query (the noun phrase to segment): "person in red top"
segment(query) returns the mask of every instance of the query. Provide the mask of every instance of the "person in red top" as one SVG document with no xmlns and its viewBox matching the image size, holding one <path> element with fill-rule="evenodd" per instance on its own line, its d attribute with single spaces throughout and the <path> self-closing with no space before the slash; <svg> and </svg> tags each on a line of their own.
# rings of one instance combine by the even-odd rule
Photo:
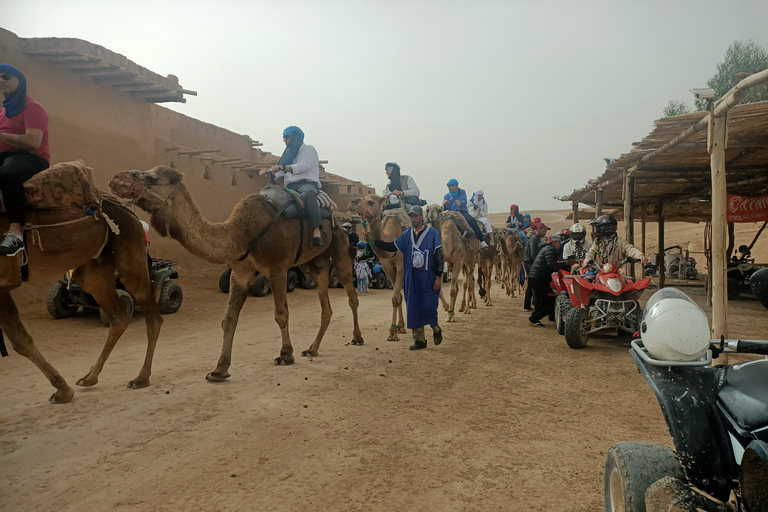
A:
<svg viewBox="0 0 768 512">
<path fill-rule="evenodd" d="M 21 233 L 21 224 L 25 221 L 26 206 L 24 182 L 39 172 L 48 168 L 50 160 L 48 134 L 48 117 L 42 106 L 26 94 L 26 78 L 20 71 L 10 64 L 0 64 L 0 92 L 4 96 L 3 107 L 0 111 L 0 188 L 10 224 L 9 230 L 0 243 L 0 255 L 13 256 L 24 249 Z"/>
</svg>

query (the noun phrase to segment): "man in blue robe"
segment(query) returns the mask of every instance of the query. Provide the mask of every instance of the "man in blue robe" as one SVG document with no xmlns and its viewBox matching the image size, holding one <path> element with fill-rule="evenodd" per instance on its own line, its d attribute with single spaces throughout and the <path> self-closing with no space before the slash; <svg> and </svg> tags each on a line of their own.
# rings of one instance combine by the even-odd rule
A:
<svg viewBox="0 0 768 512">
<path fill-rule="evenodd" d="M 443 262 L 440 236 L 437 230 L 424 224 L 423 211 L 422 206 L 412 205 L 408 211 L 412 226 L 393 242 L 375 241 L 375 246 L 384 251 L 391 252 L 400 251 L 404 256 L 404 279 L 403 288 L 406 302 L 407 320 L 407 327 L 412 330 L 414 343 L 409 350 L 418 350 L 427 348 L 424 325 L 432 326 L 434 344 L 439 345 L 442 341 L 442 332 L 438 322 L 437 315 L 442 278 Z"/>
</svg>

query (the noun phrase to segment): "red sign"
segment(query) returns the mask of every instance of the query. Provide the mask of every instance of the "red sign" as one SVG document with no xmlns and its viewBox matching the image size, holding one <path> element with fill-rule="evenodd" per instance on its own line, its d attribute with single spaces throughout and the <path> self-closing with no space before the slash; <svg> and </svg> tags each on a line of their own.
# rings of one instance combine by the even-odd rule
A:
<svg viewBox="0 0 768 512">
<path fill-rule="evenodd" d="M 748 197 L 728 194 L 727 207 L 727 222 L 733 222 L 738 223 L 768 221 L 768 194 L 757 197 Z"/>
</svg>

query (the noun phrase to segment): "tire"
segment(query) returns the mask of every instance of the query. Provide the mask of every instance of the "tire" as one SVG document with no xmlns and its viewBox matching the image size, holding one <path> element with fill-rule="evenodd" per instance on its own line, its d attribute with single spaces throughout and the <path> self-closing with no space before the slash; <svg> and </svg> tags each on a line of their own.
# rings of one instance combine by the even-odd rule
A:
<svg viewBox="0 0 768 512">
<path fill-rule="evenodd" d="M 565 334 L 565 320 L 569 311 L 571 304 L 569 298 L 562 295 L 558 295 L 555 307 L 555 319 L 556 327 L 558 334 L 563 335 Z"/>
<path fill-rule="evenodd" d="M 118 288 L 117 293 L 118 297 L 128 313 L 129 319 L 133 316 L 135 309 L 135 304 L 133 299 L 131 295 L 126 291 Z M 101 309 L 99 309 L 101 320 L 104 325 L 108 327 L 110 326 L 109 318 L 105 312 Z"/>
<path fill-rule="evenodd" d="M 270 287 L 269 280 L 262 274 L 258 274 L 255 281 L 249 288 L 250 293 L 254 296 L 258 297 L 262 297 L 268 295 L 271 289 Z"/>
<path fill-rule="evenodd" d="M 384 288 L 389 289 L 393 289 L 393 286 L 391 281 L 385 273 L 382 278 L 384 283 Z"/>
<path fill-rule="evenodd" d="M 312 289 L 316 288 L 317 285 L 308 273 L 304 273 L 301 278 L 300 280 L 300 284 L 302 288 L 307 289 Z"/>
<path fill-rule="evenodd" d="M 604 488 L 605 506 L 607 512 L 646 512 L 645 499 L 646 492 L 651 485 L 665 477 L 670 476 L 685 481 L 682 469 L 675 453 L 668 447 L 652 443 L 632 442 L 624 442 L 612 446 L 607 453 L 604 472 Z"/>
<path fill-rule="evenodd" d="M 231 269 L 226 269 L 228 270 L 224 271 L 220 277 L 219 284 L 219 288 L 222 293 L 229 293 L 230 289 L 230 285 Z"/>
<path fill-rule="evenodd" d="M 69 293 L 66 287 L 63 283 L 59 282 L 50 289 L 46 302 L 46 306 L 49 313 L 53 317 L 57 319 L 68 318 L 74 316 L 77 312 L 79 307 L 70 304 L 68 299 Z"/>
<path fill-rule="evenodd" d="M 175 313 L 180 309 L 183 299 L 183 292 L 180 284 L 174 281 L 166 280 L 162 285 L 160 296 L 158 301 L 161 314 L 171 314 Z"/>
<path fill-rule="evenodd" d="M 289 293 L 294 291 L 298 283 L 298 276 L 296 272 L 292 270 L 288 270 L 287 275 L 287 292 Z"/>
<path fill-rule="evenodd" d="M 384 278 L 385 280 L 385 275 L 382 271 L 373 279 L 371 283 L 371 287 L 375 289 L 383 289 L 385 286 Z"/>
<path fill-rule="evenodd" d="M 340 282 L 338 278 L 337 273 L 334 266 L 331 266 L 329 270 L 329 288 L 337 288 L 340 286 Z"/>
<path fill-rule="evenodd" d="M 728 300 L 734 300 L 738 298 L 741 293 L 741 284 L 738 279 L 732 278 L 727 278 L 727 294 Z"/>
<path fill-rule="evenodd" d="M 584 308 L 578 307 L 574 307 L 566 315 L 564 331 L 565 339 L 569 347 L 575 349 L 581 349 L 587 346 L 589 335 L 582 333 L 582 325 L 588 317 L 588 312 Z"/>
</svg>

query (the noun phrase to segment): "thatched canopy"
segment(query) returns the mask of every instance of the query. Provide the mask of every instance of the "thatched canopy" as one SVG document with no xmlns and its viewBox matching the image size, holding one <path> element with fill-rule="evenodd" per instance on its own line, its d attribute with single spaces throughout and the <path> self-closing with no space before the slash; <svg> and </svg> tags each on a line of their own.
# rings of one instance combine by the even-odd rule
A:
<svg viewBox="0 0 768 512">
<path fill-rule="evenodd" d="M 710 157 L 707 148 L 707 132 L 705 128 L 673 148 L 654 156 L 646 157 L 707 116 L 708 111 L 658 119 L 653 131 L 642 140 L 633 144 L 633 149 L 608 165 L 603 175 L 590 181 L 587 186 L 559 199 L 595 206 L 597 189 L 603 189 L 603 206 L 606 211 L 623 208 L 623 182 L 625 171 L 629 170 L 635 179 L 634 194 L 635 218 L 639 218 L 643 208 L 652 215 L 660 199 L 665 202 L 665 215 L 669 220 L 699 222 L 711 217 L 710 196 L 711 192 Z M 728 140 L 726 152 L 727 193 L 747 196 L 768 195 L 768 101 L 733 107 L 728 114 Z M 639 163 L 644 156 L 647 161 Z"/>
</svg>

